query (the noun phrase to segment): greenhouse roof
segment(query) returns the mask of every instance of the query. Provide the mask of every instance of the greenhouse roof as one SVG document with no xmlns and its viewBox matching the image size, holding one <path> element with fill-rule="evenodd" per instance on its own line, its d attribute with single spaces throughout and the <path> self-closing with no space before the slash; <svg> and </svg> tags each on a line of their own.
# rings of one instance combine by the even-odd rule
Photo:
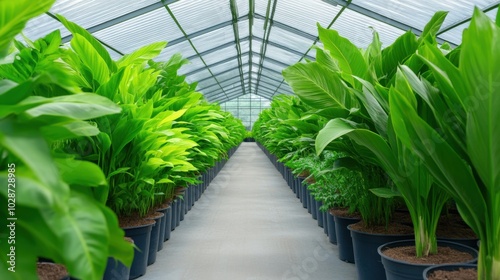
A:
<svg viewBox="0 0 500 280">
<path fill-rule="evenodd" d="M 106 45 L 112 57 L 118 58 L 144 45 L 159 41 L 168 41 L 167 46 L 156 60 L 167 60 L 173 53 L 180 53 L 192 62 L 182 68 L 180 73 L 190 82 L 199 82 L 198 89 L 209 101 L 224 102 L 248 94 L 255 94 L 268 99 L 279 93 L 293 94 L 291 90 L 280 73 L 287 66 L 306 59 L 314 60 L 315 53 L 313 45 L 321 45 L 317 37 L 317 24 L 334 29 L 361 48 L 365 47 L 372 41 L 372 27 L 379 33 L 383 46 L 387 46 L 408 29 L 419 35 L 427 22 L 437 10 L 450 11 L 438 35 L 439 43 L 447 42 L 453 46 L 460 45 L 462 30 L 468 26 L 474 5 L 494 18 L 500 1 L 478 0 L 443 0 L 439 1 L 387 0 L 355 0 L 351 1 L 335 0 L 186 0 L 57 0 L 50 12 L 30 21 L 23 33 L 30 39 L 37 39 L 56 29 L 60 29 L 65 42 L 71 41 L 71 34 L 55 19 L 54 14 L 60 14 L 85 28 Z"/>
</svg>

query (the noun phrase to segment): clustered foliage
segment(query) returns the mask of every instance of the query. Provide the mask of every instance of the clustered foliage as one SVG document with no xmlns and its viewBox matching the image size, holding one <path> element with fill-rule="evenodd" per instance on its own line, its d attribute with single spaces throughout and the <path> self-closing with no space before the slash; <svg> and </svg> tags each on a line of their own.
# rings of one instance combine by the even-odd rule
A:
<svg viewBox="0 0 500 280">
<path fill-rule="evenodd" d="M 5 222 L 8 215 L 16 217 L 16 273 L 10 273 L 7 254 L 0 255 L 0 279 L 37 279 L 35 263 L 38 257 L 45 257 L 65 265 L 71 275 L 80 279 L 101 279 L 109 255 L 130 266 L 133 255 L 133 246 L 124 240 L 124 232 L 118 225 L 117 217 L 134 214 L 144 215 L 156 206 L 170 200 L 176 187 L 186 187 L 197 182 L 198 176 L 227 155 L 227 151 L 241 142 L 246 132 L 241 122 L 215 104 L 210 104 L 195 89 L 197 84 L 189 84 L 176 71 L 187 61 L 176 55 L 166 62 L 152 61 L 165 47 L 167 42 L 152 43 L 114 61 L 104 47 L 83 28 L 58 15 L 59 21 L 74 34 L 69 46 L 62 46 L 59 30 L 33 42 L 25 38 L 25 44 L 12 39 L 21 31 L 28 20 L 48 10 L 55 1 L 49 0 L 32 2 L 22 1 L 0 1 L 0 164 L 0 182 L 12 182 L 12 187 L 0 189 L 0 205 L 16 202 L 14 209 L 1 208 L 0 217 Z M 0 238 L 0 251 L 9 252 L 8 236 L 2 231 Z"/>
</svg>

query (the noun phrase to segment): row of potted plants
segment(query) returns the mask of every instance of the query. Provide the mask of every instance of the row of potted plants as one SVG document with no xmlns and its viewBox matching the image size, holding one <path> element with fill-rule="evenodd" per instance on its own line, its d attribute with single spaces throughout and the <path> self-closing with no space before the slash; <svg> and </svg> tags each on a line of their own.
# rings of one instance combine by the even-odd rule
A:
<svg viewBox="0 0 500 280">
<path fill-rule="evenodd" d="M 2 220 L 11 222 L 14 234 L 3 231 L 0 235 L 1 252 L 12 252 L 0 256 L 0 279 L 36 279 L 36 263 L 39 258 L 49 259 L 65 266 L 71 276 L 80 279 L 102 279 L 109 257 L 129 267 L 134 265 L 139 255 L 147 255 L 144 250 L 138 251 L 140 241 L 134 239 L 135 246 L 125 239 L 124 229 L 141 224 L 158 225 L 167 217 L 156 217 L 156 222 L 148 222 L 146 218 L 155 218 L 155 210 L 182 205 L 188 205 L 201 194 L 202 184 L 212 177 L 245 136 L 245 129 L 241 122 L 215 104 L 210 104 L 195 89 L 197 84 L 189 84 L 176 71 L 188 61 L 175 54 L 168 62 L 156 62 L 152 60 L 166 47 L 166 42 L 152 43 L 114 61 L 102 44 L 83 28 L 58 15 L 58 20 L 74 35 L 69 45 L 62 45 L 59 30 L 35 41 L 24 38 L 24 43 L 14 40 L 28 20 L 49 10 L 54 0 L 43 0 L 34 4 L 28 1 L 12 3 L 5 1 L 0 3 L 2 18 L 0 32 L 0 179 L 10 185 L 0 191 L 1 205 L 11 205 L 0 210 Z M 163 230 L 163 237 L 171 231 Z M 179 220 L 184 212 L 179 210 Z"/>
<path fill-rule="evenodd" d="M 500 158 L 493 140 L 498 131 L 493 124 L 498 97 L 496 78 L 500 72 L 494 67 L 498 54 L 496 50 L 499 26 L 476 8 L 470 26 L 464 33 L 462 45 L 452 50 L 446 45 L 438 45 L 435 37 L 447 13 L 437 12 L 425 28 L 419 39 L 411 32 L 405 33 L 390 46 L 383 49 L 375 31 L 373 41 L 366 50 L 361 50 L 333 30 L 319 28 L 319 36 L 325 48 L 317 48 L 316 61 L 296 64 L 284 70 L 283 75 L 302 102 L 307 105 L 305 113 L 297 118 L 302 124 L 290 123 L 290 128 L 258 126 L 253 135 L 272 153 L 285 162 L 294 156 L 303 157 L 303 152 L 312 149 L 303 142 L 311 142 L 310 132 L 301 132 L 303 122 L 311 123 L 311 116 L 322 117 L 319 133 L 313 135 L 314 150 L 320 156 L 325 149 L 341 154 L 330 169 L 346 168 L 359 171 L 365 196 L 375 203 L 370 209 L 383 209 L 379 214 L 391 213 L 388 201 L 370 199 L 370 193 L 383 198 L 396 198 L 404 202 L 409 213 L 414 230 L 413 248 L 417 261 L 438 254 L 437 226 L 444 206 L 452 199 L 464 221 L 481 239 L 478 263 L 478 279 L 495 279 L 499 277 L 498 232 L 498 188 L 496 164 Z M 296 105 L 274 110 L 270 117 L 284 120 L 296 118 Z M 407 279 L 415 276 L 402 276 L 388 269 L 390 258 L 382 257 L 388 279 Z M 292 133 L 288 140 L 265 138 L 269 136 L 276 137 L 287 130 Z M 420 278 L 424 265 L 413 272 Z M 383 256 L 389 245 L 378 249 Z M 385 221 L 381 215 L 372 222 Z M 363 202 L 359 210 L 363 213 Z"/>
</svg>

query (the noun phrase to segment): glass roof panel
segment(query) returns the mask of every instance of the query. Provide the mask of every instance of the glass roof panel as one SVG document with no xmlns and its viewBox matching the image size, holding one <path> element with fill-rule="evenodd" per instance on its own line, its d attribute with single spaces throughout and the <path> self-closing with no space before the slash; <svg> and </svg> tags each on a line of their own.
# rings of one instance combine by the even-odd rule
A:
<svg viewBox="0 0 500 280">
<path fill-rule="evenodd" d="M 167 46 L 160 54 L 155 60 L 160 61 L 167 61 L 172 55 L 176 53 L 180 53 L 184 58 L 187 58 L 196 55 L 195 51 L 193 49 L 190 45 L 188 41 L 185 41 L 178 44 L 171 46 L 170 47 L 167 43 Z"/>
<path fill-rule="evenodd" d="M 254 19 L 254 22 L 252 30 L 252 35 L 257 37 L 262 38 L 264 37 L 264 20 Z M 255 1 L 258 2 L 259 2 L 259 0 Z M 257 7 L 257 2 L 256 5 Z"/>
<path fill-rule="evenodd" d="M 444 27 L 469 17 L 472 13 L 474 5 L 483 8 L 497 2 L 498 1 L 484 0 L 476 0 L 472 1 L 468 0 L 452 0 L 430 1 L 396 0 L 358 0 L 354 2 L 358 5 L 373 11 L 377 13 L 421 30 L 423 29 L 425 25 L 431 18 L 435 12 L 440 10 L 449 12 L 443 24 Z M 459 43 L 459 40 L 454 41 Z"/>
<path fill-rule="evenodd" d="M 246 15 L 249 13 L 249 1 L 247 0 L 238 0 L 236 1 L 238 9 L 238 13 L 239 17 Z"/>
<path fill-rule="evenodd" d="M 200 81 L 206 78 L 212 77 L 208 70 L 202 70 L 204 71 L 197 72 L 193 74 L 189 75 L 186 76 L 186 80 L 191 83 Z M 210 78 L 210 80 L 214 81 L 213 78 Z M 182 68 L 181 69 L 182 71 Z"/>
<path fill-rule="evenodd" d="M 188 34 L 192 33 L 223 22 L 227 22 L 232 19 L 229 5 L 229 1 L 219 0 L 213 0 L 209 1 L 203 0 L 181 0 L 169 5 L 170 8 L 184 30 Z"/>
<path fill-rule="evenodd" d="M 238 64 L 236 60 L 233 60 L 225 63 L 210 67 L 209 65 L 209 67 L 213 74 L 217 76 L 217 73 L 224 72 L 222 71 L 228 70 L 233 68 L 237 69 L 238 68 Z"/>
<path fill-rule="evenodd" d="M 26 25 L 22 33 L 28 38 L 33 41 L 39 38 L 41 38 L 52 32 L 52 31 L 59 28 L 62 38 L 71 34 L 63 25 L 46 14 L 43 14 L 39 16 L 30 20 Z M 15 38 L 20 41 L 25 41 L 19 33 Z"/>
<path fill-rule="evenodd" d="M 234 41 L 234 34 L 232 25 L 228 25 L 219 29 L 209 32 L 193 38 L 191 40 L 193 44 L 199 52 L 202 52 L 216 47 L 225 43 Z"/>
<path fill-rule="evenodd" d="M 164 9 L 158 9 L 151 12 L 138 16 L 134 18 L 117 24 L 105 29 L 95 32 L 93 35 L 104 42 L 124 53 L 129 53 L 145 45 L 155 42 L 172 40 L 182 35 L 168 14 Z"/>
<path fill-rule="evenodd" d="M 129 13 L 158 2 L 157 0 L 143 0 L 139 1 L 133 0 L 107 0 L 105 1 L 57 0 L 49 11 L 55 14 L 60 14 L 69 20 L 74 22 L 83 27 L 88 28 L 97 25 L 115 18 Z M 166 15 L 166 10 L 159 4 L 158 10 L 162 10 Z"/>
<path fill-rule="evenodd" d="M 297 28 L 310 34 L 317 35 L 317 30 L 316 23 L 320 23 L 321 25 L 326 27 L 330 23 L 340 10 L 341 6 L 333 6 L 321 0 L 308 0 L 307 4 L 299 0 L 295 0 L 291 1 L 278 1 L 278 2 L 274 19 L 275 20 L 293 27 Z"/>
<path fill-rule="evenodd" d="M 271 45 L 267 45 L 266 54 L 266 56 L 268 56 L 276 59 L 288 65 L 291 65 L 295 63 L 299 60 L 301 56 L 291 53 L 285 50 Z"/>
<path fill-rule="evenodd" d="M 238 27 L 239 37 L 240 39 L 245 38 L 249 36 L 249 20 L 247 19 L 248 20 L 239 21 L 238 23 Z"/>
<path fill-rule="evenodd" d="M 225 59 L 231 57 L 235 57 L 237 54 L 236 49 L 234 45 L 232 45 L 232 46 L 217 50 L 208 54 L 203 55 L 203 58 L 207 64 L 207 65 L 211 65 L 217 62 Z"/>
<path fill-rule="evenodd" d="M 276 42 L 284 46 L 302 53 L 306 52 L 308 48 L 312 45 L 313 41 L 309 39 L 302 37 L 285 30 L 275 26 L 271 30 L 270 37 L 269 37 L 271 41 Z M 317 30 L 312 34 L 317 34 Z"/>
<path fill-rule="evenodd" d="M 255 13 L 260 14 L 265 16 L 266 15 L 266 11 L 267 9 L 268 3 L 273 3 L 271 2 L 273 1 L 263 0 L 255 0 Z M 270 8 L 272 8 L 272 4 L 271 4 Z"/>
<path fill-rule="evenodd" d="M 386 47 L 393 43 L 395 39 L 404 33 L 405 31 L 376 20 L 351 10 L 346 9 L 336 22 L 335 22 L 331 28 L 338 31 L 340 35 L 347 38 L 357 46 L 361 48 L 366 48 L 371 42 L 373 37 L 372 30 L 368 27 L 372 27 L 379 33 L 379 37 L 382 43 L 382 47 Z"/>
<path fill-rule="evenodd" d="M 461 42 L 462 40 L 462 36 L 463 30 L 469 26 L 470 22 L 470 21 L 467 22 L 462 24 L 448 31 L 443 33 L 439 36 L 445 40 L 450 41 L 454 41 Z M 486 13 L 492 20 L 495 20 L 496 15 L 498 8 L 491 10 Z"/>
<path fill-rule="evenodd" d="M 196 59 L 191 59 L 188 64 L 183 65 L 179 71 L 177 72 L 181 75 L 185 75 L 184 74 L 190 73 L 195 70 L 200 69 L 200 70 L 205 67 L 203 63 L 200 58 L 194 58 Z"/>
</svg>

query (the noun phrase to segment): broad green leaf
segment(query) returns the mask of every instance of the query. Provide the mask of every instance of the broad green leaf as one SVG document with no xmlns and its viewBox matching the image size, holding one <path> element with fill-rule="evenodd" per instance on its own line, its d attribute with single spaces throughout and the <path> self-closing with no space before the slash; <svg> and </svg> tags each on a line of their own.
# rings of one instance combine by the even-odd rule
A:
<svg viewBox="0 0 500 280">
<path fill-rule="evenodd" d="M 309 63 L 300 63 L 290 66 L 283 70 L 283 76 L 296 95 L 300 97 L 303 102 L 314 108 L 320 109 L 329 108 L 339 109 L 347 111 L 352 107 L 356 107 L 356 102 L 350 95 L 342 81 L 337 73 L 331 71 L 315 62 Z"/>
<path fill-rule="evenodd" d="M 108 254 L 109 231 L 107 227 L 107 220 L 95 201 L 85 196 L 73 193 L 67 204 L 67 212 L 60 212 L 56 214 L 49 210 L 43 212 L 45 220 L 51 228 L 57 229 L 56 234 L 61 244 L 65 244 L 61 248 L 62 256 L 67 269 L 72 276 L 81 279 L 98 279 L 103 275 L 106 265 Z"/>
<path fill-rule="evenodd" d="M 36 129 L 27 127 L 19 126 L 11 122 L 8 120 L 0 120 L 0 143 L 10 152 L 21 160 L 25 165 L 29 167 L 36 176 L 36 178 L 44 184 L 51 187 L 53 191 L 57 193 L 62 197 L 69 195 L 69 188 L 60 182 L 58 171 L 53 163 L 48 145 Z"/>
<path fill-rule="evenodd" d="M 85 40 L 91 44 L 93 48 L 105 62 L 109 71 L 114 73 L 117 69 L 116 63 L 112 59 L 105 47 L 93 36 L 85 29 L 78 25 L 68 20 L 61 15 L 56 15 L 59 20 L 73 35 L 77 34 L 85 38 Z"/>
<path fill-rule="evenodd" d="M 460 89 L 467 93 L 469 98 L 465 108 L 467 112 L 466 140 L 468 153 L 472 162 L 483 182 L 489 190 L 492 196 L 500 196 L 500 141 L 500 122 L 500 94 L 500 28 L 486 15 L 476 8 L 470 26 L 464 33 L 460 64 L 460 69 L 465 80 L 466 88 Z"/>
<path fill-rule="evenodd" d="M 419 44 L 418 43 L 417 38 L 413 32 L 408 31 L 403 35 L 397 38 L 391 45 L 387 47 L 382 50 L 382 64 L 384 76 L 379 78 L 384 80 L 380 81 L 382 85 L 387 86 L 392 79 L 396 72 L 398 66 L 402 64 L 416 52 Z"/>
<path fill-rule="evenodd" d="M 8 49 L 10 43 L 18 33 L 19 33 L 24 29 L 25 25 L 30 19 L 39 15 L 49 10 L 55 0 L 41 0 L 36 2 L 25 0 L 20 0 L 12 1 L 4 0 L 0 2 L 0 57 L 4 57 Z"/>
<path fill-rule="evenodd" d="M 164 48 L 166 47 L 167 43 L 165 42 L 156 42 L 158 43 L 153 43 L 149 45 L 144 46 L 137 50 L 131 53 L 124 56 L 117 61 L 118 68 L 119 68 L 133 64 L 142 64 L 155 57 L 159 55 Z"/>
<path fill-rule="evenodd" d="M 99 95 L 88 93 L 82 93 L 78 94 L 56 97 L 55 97 L 46 100 L 51 103 L 46 103 L 28 110 L 25 112 L 26 118 L 36 118 L 42 116 L 58 116 L 82 120 L 97 118 L 106 115 L 120 113 L 120 107 L 108 99 Z"/>
<path fill-rule="evenodd" d="M 449 12 L 441 11 L 437 11 L 426 25 L 423 30 L 418 42 L 422 42 L 423 40 L 427 40 L 432 39 L 432 41 L 435 41 L 435 38 L 443 23 L 448 13 Z"/>
<path fill-rule="evenodd" d="M 64 140 L 73 138 L 82 137 L 94 136 L 100 133 L 99 129 L 96 126 L 92 125 L 85 121 L 72 121 L 66 124 L 59 124 L 59 123 L 55 125 L 43 126 L 40 130 L 45 139 L 49 141 Z"/>
<path fill-rule="evenodd" d="M 331 56 L 338 61 L 339 68 L 341 69 L 342 78 L 348 82 L 355 88 L 355 81 L 353 75 L 368 80 L 369 80 L 368 73 L 368 66 L 362 54 L 359 49 L 346 38 L 340 36 L 337 31 L 323 28 L 318 24 L 318 31 L 320 40 L 324 44 L 324 48 L 329 51 Z"/>
<path fill-rule="evenodd" d="M 78 55 L 83 62 L 91 71 L 93 78 L 101 85 L 105 83 L 109 80 L 110 76 L 110 70 L 106 62 L 103 58 L 90 42 L 84 37 L 78 34 L 74 34 L 71 42 L 71 46 Z"/>
<path fill-rule="evenodd" d="M 380 197 L 385 198 L 401 197 L 401 195 L 398 191 L 388 188 L 373 188 L 369 190 L 374 194 Z"/>
</svg>

